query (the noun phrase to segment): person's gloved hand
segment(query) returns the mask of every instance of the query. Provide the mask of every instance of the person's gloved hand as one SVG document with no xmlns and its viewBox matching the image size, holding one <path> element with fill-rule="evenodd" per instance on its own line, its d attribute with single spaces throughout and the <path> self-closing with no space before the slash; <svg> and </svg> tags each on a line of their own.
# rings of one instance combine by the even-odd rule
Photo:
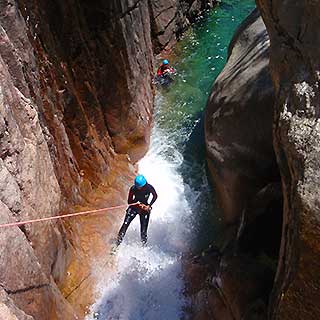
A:
<svg viewBox="0 0 320 320">
<path fill-rule="evenodd" d="M 147 212 L 151 211 L 151 206 L 140 203 L 139 206 L 139 207 L 145 211 L 149 211 Z"/>
</svg>

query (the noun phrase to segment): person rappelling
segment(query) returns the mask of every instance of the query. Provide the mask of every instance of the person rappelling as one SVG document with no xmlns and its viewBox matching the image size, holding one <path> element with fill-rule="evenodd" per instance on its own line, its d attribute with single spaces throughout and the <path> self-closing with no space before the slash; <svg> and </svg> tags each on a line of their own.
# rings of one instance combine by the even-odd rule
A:
<svg viewBox="0 0 320 320">
<path fill-rule="evenodd" d="M 124 221 L 119 231 L 116 243 L 117 247 L 120 245 L 123 239 L 130 224 L 137 215 L 139 215 L 140 221 L 140 231 L 141 241 L 144 246 L 147 242 L 147 230 L 149 222 L 150 215 L 152 207 L 158 196 L 153 186 L 147 182 L 146 178 L 140 174 L 135 177 L 134 184 L 130 187 L 128 197 L 128 202 L 129 206 L 126 211 Z M 152 195 L 152 199 L 150 200 L 150 195 Z"/>
</svg>

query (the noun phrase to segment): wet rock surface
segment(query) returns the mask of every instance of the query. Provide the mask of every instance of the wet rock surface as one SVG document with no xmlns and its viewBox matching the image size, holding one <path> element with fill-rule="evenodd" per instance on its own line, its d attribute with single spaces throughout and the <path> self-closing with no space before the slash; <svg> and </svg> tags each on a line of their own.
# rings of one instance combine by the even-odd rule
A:
<svg viewBox="0 0 320 320">
<path fill-rule="evenodd" d="M 319 29 L 319 23 L 320 5 L 319 1 L 300 1 L 296 2 L 270 1 L 258 0 L 258 4 L 267 27 L 271 42 L 271 49 L 270 62 L 272 77 L 276 92 L 274 135 L 275 149 L 281 172 L 284 198 L 284 223 L 278 270 L 270 306 L 270 318 L 283 320 L 290 319 L 320 319 L 320 279 L 318 275 L 320 268 L 319 258 L 320 246 L 320 219 L 319 186 L 320 180 L 319 167 L 320 161 L 319 148 L 320 134 L 319 117 L 320 113 L 319 96 L 319 49 L 320 42 L 319 33 L 314 31 Z"/>
</svg>

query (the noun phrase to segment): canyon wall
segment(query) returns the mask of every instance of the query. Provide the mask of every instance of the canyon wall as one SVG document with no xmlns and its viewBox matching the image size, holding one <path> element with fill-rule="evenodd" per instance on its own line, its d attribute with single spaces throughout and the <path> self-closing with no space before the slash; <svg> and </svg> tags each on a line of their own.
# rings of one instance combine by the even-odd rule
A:
<svg viewBox="0 0 320 320">
<path fill-rule="evenodd" d="M 195 319 L 217 318 L 226 319 L 318 319 L 320 314 L 319 277 L 319 251 L 320 245 L 319 212 L 319 143 L 320 139 L 319 120 L 319 35 L 316 31 L 319 26 L 320 1 L 279 1 L 257 0 L 258 6 L 268 31 L 268 36 L 262 22 L 252 14 L 240 27 L 231 44 L 228 63 L 216 81 L 207 105 L 205 129 L 209 167 L 226 222 L 233 227 L 226 246 L 221 251 L 213 247 L 194 260 L 188 271 L 195 284 L 191 291 L 195 308 Z"/>
<path fill-rule="evenodd" d="M 205 113 L 205 135 L 209 169 L 223 214 L 227 225 L 225 243 L 221 248 L 211 247 L 192 260 L 186 271 L 187 276 L 191 281 L 190 293 L 193 303 L 194 319 L 248 319 L 266 319 L 269 295 L 272 289 L 280 243 L 282 220 L 282 200 L 279 171 L 273 147 L 272 130 L 274 94 L 269 68 L 269 53 L 270 43 L 266 28 L 258 11 L 254 10 L 250 15 L 239 27 L 230 43 L 227 63 L 215 82 L 208 100 Z"/>
<path fill-rule="evenodd" d="M 151 84 L 153 57 L 148 5 L 147 1 L 141 1 L 135 10 L 127 3 L 95 1 L 88 5 L 75 1 L 21 1 L 17 3 L 9 0 L 0 3 L 0 17 L 1 33 L 0 52 L 1 164 L 1 222 L 28 219 L 54 215 L 63 210 L 70 210 L 74 204 L 91 207 L 124 203 L 126 189 L 135 170 L 130 163 L 136 161 L 147 151 L 153 104 L 153 96 Z M 74 313 L 55 284 L 65 282 L 66 270 L 75 258 L 83 257 L 82 262 L 88 259 L 86 252 L 81 255 L 84 245 L 93 246 L 95 232 L 89 233 L 92 220 L 64 224 L 55 222 L 1 230 L 0 281 L 1 287 L 20 309 L 37 319 L 74 319 Z M 76 270 L 70 290 L 77 286 L 88 271 L 88 265 L 86 271 Z M 108 222 L 109 231 L 116 220 Z M 69 290 L 63 287 L 65 293 Z"/>
<path fill-rule="evenodd" d="M 319 27 L 320 1 L 279 1 L 257 0 L 258 4 L 269 33 L 271 42 L 270 59 L 270 67 L 275 90 L 276 101 L 275 106 L 274 139 L 274 145 L 281 173 L 284 199 L 284 220 L 280 256 L 276 279 L 270 306 L 270 319 L 320 319 L 320 279 L 318 275 L 320 270 L 320 209 L 319 194 L 320 176 L 319 172 L 320 160 L 319 146 L 320 142 L 320 94 L 319 90 L 320 72 L 320 42 Z"/>
<path fill-rule="evenodd" d="M 125 203 L 127 190 L 135 171 L 134 163 L 143 156 L 148 147 L 152 119 L 153 101 L 152 75 L 153 71 L 153 53 L 172 46 L 186 26 L 204 9 L 212 6 L 212 1 L 159 1 L 137 0 L 89 1 L 72 0 L 45 1 L 5 0 L 0 3 L 0 184 L 0 222 L 31 219 L 73 211 Z M 0 313 L 7 319 L 75 319 L 82 316 L 84 309 L 92 299 L 91 295 L 95 281 L 91 268 L 93 258 L 97 262 L 108 247 L 106 240 L 113 235 L 123 212 L 119 210 L 104 216 L 43 223 L 0 230 Z M 106 265 L 102 260 L 101 267 Z"/>
</svg>

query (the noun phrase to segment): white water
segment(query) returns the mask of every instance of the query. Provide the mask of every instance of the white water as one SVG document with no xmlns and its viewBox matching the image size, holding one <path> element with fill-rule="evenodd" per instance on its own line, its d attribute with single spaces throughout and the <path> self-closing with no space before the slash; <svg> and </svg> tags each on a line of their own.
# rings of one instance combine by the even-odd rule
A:
<svg viewBox="0 0 320 320">
<path fill-rule="evenodd" d="M 93 305 L 91 315 L 85 319 L 90 320 L 95 319 L 112 320 L 175 320 L 188 318 L 182 313 L 188 302 L 183 293 L 184 285 L 181 260 L 182 254 L 188 250 L 194 234 L 191 224 L 191 209 L 185 195 L 191 191 L 184 184 L 181 175 L 177 172 L 184 159 L 175 146 L 172 137 L 168 137 L 168 132 L 155 126 L 152 133 L 150 150 L 144 158 L 139 162 L 139 170 L 155 188 L 159 197 L 153 206 L 148 231 L 148 246 L 143 248 L 140 244 L 140 226 L 138 216 L 131 224 L 115 258 L 116 270 L 114 274 L 106 283 L 101 283 L 98 288 L 101 298 Z"/>
</svg>

